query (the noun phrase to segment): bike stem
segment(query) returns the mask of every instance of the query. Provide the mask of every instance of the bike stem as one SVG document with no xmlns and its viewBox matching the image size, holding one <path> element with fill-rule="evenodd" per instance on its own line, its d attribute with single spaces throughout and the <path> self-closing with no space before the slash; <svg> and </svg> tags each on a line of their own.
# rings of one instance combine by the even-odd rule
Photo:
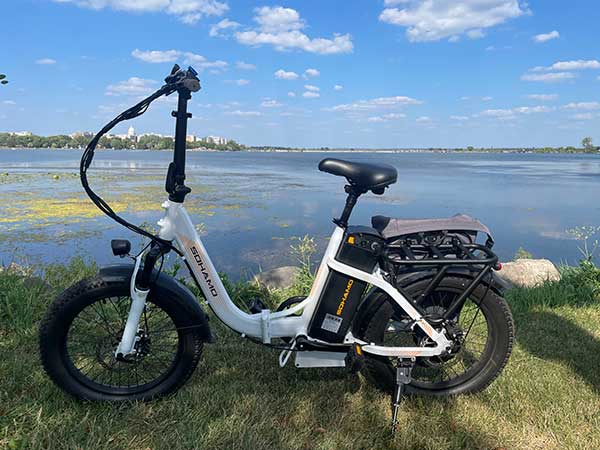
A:
<svg viewBox="0 0 600 450">
<path fill-rule="evenodd" d="M 165 188 L 169 195 L 169 200 L 179 203 L 183 203 L 186 195 L 192 190 L 184 184 L 186 176 L 185 173 L 186 151 L 187 123 L 188 119 L 192 117 L 192 114 L 187 112 L 187 104 L 191 97 L 191 92 L 187 89 L 183 88 L 178 90 L 178 110 L 171 112 L 172 116 L 176 118 L 176 128 L 175 132 L 173 161 L 169 166 Z"/>
<path fill-rule="evenodd" d="M 183 203 L 186 195 L 190 193 L 191 189 L 185 185 L 185 176 L 187 125 L 188 121 L 193 115 L 187 112 L 188 103 L 191 98 L 191 93 L 199 90 L 200 86 L 197 74 L 191 67 L 183 73 L 177 65 L 173 68 L 172 74 L 165 80 L 169 84 L 173 78 L 178 96 L 178 109 L 170 114 L 176 118 L 176 125 L 174 141 L 174 151 L 173 160 L 169 166 L 165 187 L 171 201 L 178 203 Z"/>
</svg>

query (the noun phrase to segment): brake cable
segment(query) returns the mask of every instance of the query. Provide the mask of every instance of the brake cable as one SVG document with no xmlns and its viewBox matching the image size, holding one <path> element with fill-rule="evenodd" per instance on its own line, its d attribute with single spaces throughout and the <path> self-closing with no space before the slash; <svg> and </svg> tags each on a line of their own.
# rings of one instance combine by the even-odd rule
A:
<svg viewBox="0 0 600 450">
<path fill-rule="evenodd" d="M 135 105 L 120 114 L 102 128 L 93 138 L 87 146 L 83 153 L 80 164 L 80 177 L 82 185 L 89 198 L 102 212 L 115 221 L 133 232 L 151 239 L 155 243 L 167 247 L 181 256 L 181 251 L 174 246 L 170 241 L 163 239 L 124 219 L 115 212 L 106 201 L 93 191 L 88 182 L 87 173 L 95 155 L 95 150 L 101 138 L 119 123 L 138 117 L 145 113 L 152 102 L 164 95 L 168 96 L 177 90 L 178 86 L 173 83 L 167 83 L 155 92 Z"/>
</svg>

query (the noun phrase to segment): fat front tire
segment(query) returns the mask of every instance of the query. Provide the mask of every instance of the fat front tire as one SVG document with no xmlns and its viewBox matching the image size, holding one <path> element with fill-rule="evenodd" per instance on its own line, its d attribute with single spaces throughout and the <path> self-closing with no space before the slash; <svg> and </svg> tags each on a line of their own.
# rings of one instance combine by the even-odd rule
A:
<svg viewBox="0 0 600 450">
<path fill-rule="evenodd" d="M 60 294 L 51 305 L 40 325 L 39 341 L 41 362 L 46 373 L 57 386 L 79 399 L 99 401 L 113 401 L 150 400 L 176 392 L 190 378 L 200 359 L 203 346 L 203 341 L 197 325 L 192 323 L 177 298 L 167 298 L 158 290 L 151 290 L 147 300 L 147 306 L 140 323 L 136 347 L 136 355 L 126 361 L 119 361 L 113 356 L 116 346 L 120 340 L 131 302 L 128 282 L 109 282 L 98 277 L 81 281 Z"/>
<path fill-rule="evenodd" d="M 466 338 L 460 351 L 451 357 L 418 358 L 413 371 L 413 381 L 407 387 L 407 393 L 440 396 L 476 393 L 485 389 L 498 377 L 507 363 L 512 350 L 514 339 L 514 324 L 511 312 L 506 300 L 481 283 L 473 292 L 456 318 L 457 326 L 464 333 L 470 324 L 469 333 L 475 339 L 472 344 L 468 344 L 469 334 Z M 422 345 L 424 339 L 414 333 L 410 334 L 410 327 L 402 327 L 403 318 L 398 316 L 386 294 L 382 293 L 374 301 L 380 304 L 368 320 L 363 337 L 365 341 L 388 346 L 396 345 L 409 346 Z M 384 392 L 392 392 L 395 385 L 395 372 L 389 358 L 372 355 L 366 355 L 363 373 L 368 381 Z M 457 277 L 448 277 L 443 280 L 433 293 L 427 298 L 422 306 L 430 313 L 443 313 L 443 308 L 451 303 L 464 289 L 469 280 Z M 411 294 L 421 292 L 430 281 L 419 282 L 410 289 Z M 395 341 L 398 335 L 402 335 L 402 343 Z M 478 323 L 477 332 L 472 331 L 474 323 Z M 389 333 L 395 327 L 402 332 Z"/>
</svg>

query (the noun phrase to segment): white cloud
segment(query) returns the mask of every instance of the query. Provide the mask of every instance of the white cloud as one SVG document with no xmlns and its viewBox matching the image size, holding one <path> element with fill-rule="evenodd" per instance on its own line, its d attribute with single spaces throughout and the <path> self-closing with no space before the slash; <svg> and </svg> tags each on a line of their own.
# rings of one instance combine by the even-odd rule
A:
<svg viewBox="0 0 600 450">
<path fill-rule="evenodd" d="M 592 120 L 594 117 L 592 113 L 580 113 L 572 116 L 570 117 L 576 120 Z"/>
<path fill-rule="evenodd" d="M 263 114 L 257 111 L 248 111 L 236 110 L 234 111 L 229 111 L 224 113 L 224 114 L 233 116 L 244 117 L 253 117 L 260 116 Z"/>
<path fill-rule="evenodd" d="M 51 58 L 43 58 L 35 61 L 36 64 L 41 65 L 51 65 L 56 64 L 57 61 Z"/>
<path fill-rule="evenodd" d="M 570 61 L 560 61 L 552 65 L 548 70 L 563 71 L 577 70 L 592 69 L 600 69 L 600 61 L 594 60 L 574 60 Z"/>
<path fill-rule="evenodd" d="M 302 96 L 306 98 L 319 98 L 320 96 L 321 95 L 317 92 L 311 91 L 307 91 L 303 93 Z"/>
<path fill-rule="evenodd" d="M 568 72 L 556 72 L 552 73 L 546 73 L 542 74 L 536 73 L 527 73 L 521 76 L 521 80 L 527 81 L 542 82 L 552 83 L 556 82 L 560 82 L 572 79 L 576 77 L 574 73 Z"/>
<path fill-rule="evenodd" d="M 229 63 L 221 60 L 214 61 L 210 61 L 205 57 L 201 55 L 196 54 L 189 52 L 184 52 L 183 55 L 185 64 L 193 65 L 195 69 L 199 71 L 203 71 L 205 69 L 213 69 L 218 72 L 227 68 Z"/>
<path fill-rule="evenodd" d="M 492 117 L 502 119 L 511 119 L 515 118 L 515 114 L 513 110 L 509 109 L 489 109 L 481 112 L 479 115 L 487 117 Z"/>
<path fill-rule="evenodd" d="M 533 38 L 534 41 L 538 43 L 542 43 L 546 42 L 550 40 L 556 39 L 560 37 L 560 33 L 555 30 L 551 31 L 552 32 L 541 34 L 535 35 Z"/>
<path fill-rule="evenodd" d="M 245 70 L 256 70 L 256 65 L 244 62 L 245 61 L 238 61 L 237 63 L 236 61 L 236 66 L 238 69 Z"/>
<path fill-rule="evenodd" d="M 493 100 L 493 97 L 489 96 L 485 96 L 480 99 L 485 102 Z"/>
<path fill-rule="evenodd" d="M 274 108 L 283 106 L 284 105 L 276 100 L 270 99 L 265 99 L 261 104 L 262 107 L 269 108 Z"/>
<path fill-rule="evenodd" d="M 137 48 L 130 54 L 135 58 L 145 62 L 152 63 L 162 63 L 173 62 L 177 60 L 181 54 L 181 52 L 176 50 L 168 50 L 164 51 L 156 50 L 142 51 Z"/>
<path fill-rule="evenodd" d="M 244 45 L 258 46 L 263 45 L 272 45 L 279 51 L 295 49 L 301 50 L 312 53 L 325 54 L 350 53 L 354 50 L 350 34 L 334 34 L 331 39 L 323 38 L 310 38 L 301 31 L 306 25 L 296 10 L 289 8 L 264 6 L 256 9 L 255 21 L 259 28 L 236 32 L 234 35 L 238 42 Z"/>
<path fill-rule="evenodd" d="M 320 91 L 320 88 L 316 86 L 306 84 L 308 85 L 304 85 L 304 88 L 309 91 L 318 92 Z"/>
<path fill-rule="evenodd" d="M 422 104 L 422 102 L 413 98 L 402 96 L 395 96 L 391 97 L 383 97 L 367 100 L 362 100 L 352 103 L 339 105 L 326 109 L 330 111 L 366 111 L 385 108 L 390 108 L 408 105 Z"/>
<path fill-rule="evenodd" d="M 127 80 L 107 86 L 105 94 L 110 96 L 131 95 L 142 95 L 150 93 L 157 83 L 156 81 L 137 77 L 132 77 Z"/>
<path fill-rule="evenodd" d="M 478 116 L 491 117 L 506 120 L 514 119 L 519 114 L 525 114 L 525 115 L 537 113 L 548 113 L 556 110 L 556 107 L 550 107 L 541 105 L 539 106 L 529 106 L 517 107 L 510 109 L 490 109 L 482 111 Z"/>
<path fill-rule="evenodd" d="M 466 32 L 467 37 L 468 37 L 471 39 L 480 39 L 486 36 L 482 29 L 473 29 L 475 30 L 470 30 Z"/>
<path fill-rule="evenodd" d="M 291 71 L 286 71 L 282 69 L 279 69 L 274 73 L 275 77 L 279 79 L 290 80 L 295 80 L 300 76 L 296 73 Z"/>
<path fill-rule="evenodd" d="M 600 109 L 600 102 L 573 102 L 563 106 L 564 109 L 583 110 L 596 110 Z"/>
<path fill-rule="evenodd" d="M 4 100 L 2 103 L 6 105 L 16 105 L 16 102 L 12 100 Z"/>
<path fill-rule="evenodd" d="M 447 38 L 457 39 L 464 34 L 471 38 L 478 38 L 483 36 L 483 29 L 492 27 L 503 23 L 510 19 L 518 17 L 528 13 L 527 7 L 520 4 L 519 0 L 417 0 L 403 1 L 393 0 L 384 4 L 388 6 L 407 4 L 402 9 L 396 8 L 385 8 L 378 18 L 383 22 L 408 28 L 405 32 L 409 40 L 415 42 L 435 41 Z"/>
<path fill-rule="evenodd" d="M 120 11 L 137 12 L 162 12 L 176 16 L 183 22 L 189 24 L 195 23 L 204 16 L 222 16 L 229 8 L 227 4 L 216 0 L 53 0 L 58 3 L 72 3 L 81 7 L 97 10 L 108 8 Z"/>
<path fill-rule="evenodd" d="M 317 77 L 320 76 L 320 72 L 317 69 L 311 68 L 305 70 L 304 75 L 305 78 L 313 77 Z"/>
<path fill-rule="evenodd" d="M 295 10 L 291 8 L 286 8 L 278 6 L 274 7 L 265 6 L 255 9 L 256 15 L 254 19 L 259 25 L 261 30 L 268 33 L 275 33 L 301 29 L 305 27 L 305 23 L 300 17 L 299 13 Z"/>
<path fill-rule="evenodd" d="M 573 60 L 569 61 L 559 61 L 547 67 L 545 66 L 536 66 L 529 70 L 529 72 L 540 72 L 563 71 L 583 70 L 588 69 L 600 69 L 600 61 L 596 60 Z"/>
<path fill-rule="evenodd" d="M 290 91 L 287 93 L 288 97 L 292 97 L 290 98 L 296 97 L 296 94 L 294 92 Z"/>
<path fill-rule="evenodd" d="M 245 79 L 238 79 L 236 80 L 225 80 L 225 82 L 230 84 L 234 84 L 238 86 L 244 86 L 249 84 L 250 82 L 249 80 Z"/>
<path fill-rule="evenodd" d="M 469 119 L 469 117 L 465 116 L 455 115 L 451 115 L 450 118 L 451 120 L 460 121 L 468 121 Z"/>
<path fill-rule="evenodd" d="M 559 95 L 555 94 L 532 94 L 525 96 L 528 98 L 533 100 L 542 101 L 552 101 L 557 99 Z"/>
<path fill-rule="evenodd" d="M 210 37 L 225 36 L 222 32 L 223 30 L 234 29 L 239 28 L 240 24 L 234 21 L 230 20 L 226 18 L 215 24 L 211 25 L 209 32 Z"/>
<path fill-rule="evenodd" d="M 432 119 L 428 116 L 421 116 L 416 119 L 417 124 L 418 123 L 426 123 L 431 122 Z"/>
<path fill-rule="evenodd" d="M 390 122 L 388 121 L 404 118 L 406 117 L 406 115 L 402 113 L 388 113 L 390 114 L 386 114 L 379 116 L 371 116 L 367 118 L 367 122 L 375 123 L 379 123 Z"/>
<path fill-rule="evenodd" d="M 524 114 L 541 113 L 546 113 L 551 112 L 556 110 L 556 108 L 554 107 L 542 106 L 534 106 L 532 107 L 526 106 L 522 107 L 518 107 L 513 109 L 516 113 Z"/>
<path fill-rule="evenodd" d="M 135 58 L 148 63 L 171 63 L 183 57 L 185 64 L 193 65 L 198 71 L 202 71 L 205 69 L 213 69 L 217 71 L 223 70 L 229 66 L 227 62 L 219 60 L 215 61 L 209 61 L 206 57 L 190 52 L 184 52 L 177 50 L 168 50 L 164 51 L 160 50 L 154 50 L 142 51 L 136 48 L 131 54 Z"/>
<path fill-rule="evenodd" d="M 335 91 L 339 91 L 343 90 L 343 86 L 341 85 L 336 84 L 333 88 Z"/>
</svg>

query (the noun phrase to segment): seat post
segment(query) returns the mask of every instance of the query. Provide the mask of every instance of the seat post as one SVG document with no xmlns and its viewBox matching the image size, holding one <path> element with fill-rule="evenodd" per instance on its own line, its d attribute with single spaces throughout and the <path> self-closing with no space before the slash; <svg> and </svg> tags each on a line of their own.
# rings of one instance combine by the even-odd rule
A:
<svg viewBox="0 0 600 450">
<path fill-rule="evenodd" d="M 345 191 L 348 195 L 342 215 L 338 219 L 334 219 L 333 222 L 337 225 L 343 228 L 347 228 L 349 218 L 356 203 L 360 195 L 364 192 L 351 185 L 345 185 Z"/>
</svg>

